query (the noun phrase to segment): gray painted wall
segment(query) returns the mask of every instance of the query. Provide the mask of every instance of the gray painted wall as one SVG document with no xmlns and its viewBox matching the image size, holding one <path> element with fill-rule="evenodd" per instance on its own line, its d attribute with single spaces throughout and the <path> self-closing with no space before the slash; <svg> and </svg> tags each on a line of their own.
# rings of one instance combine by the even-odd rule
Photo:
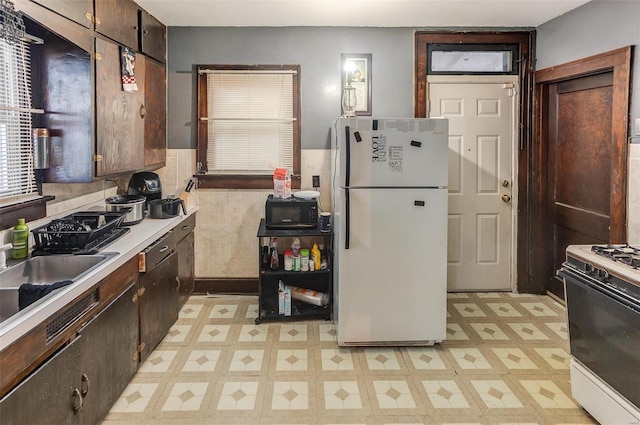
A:
<svg viewBox="0 0 640 425">
<path fill-rule="evenodd" d="M 300 64 L 302 81 L 302 148 L 307 149 L 329 148 L 329 125 L 340 113 L 340 53 L 372 53 L 372 114 L 379 116 L 413 116 L 413 28 L 283 27 L 170 27 L 168 35 L 168 117 L 169 149 L 195 148 L 195 111 L 193 65 L 199 64 Z M 629 45 L 640 46 L 640 0 L 594 0 L 585 5 L 544 24 L 537 28 L 537 70 Z M 634 118 L 640 117 L 640 52 L 635 52 L 631 115 L 633 128 Z"/>
<path fill-rule="evenodd" d="M 640 50 L 640 1 L 634 0 L 595 0 L 585 5 L 546 23 L 537 28 L 537 60 L 536 69 L 541 69 L 579 59 L 629 45 L 635 45 L 632 82 L 631 111 L 631 128 L 634 133 L 634 118 L 640 118 Z"/>
<path fill-rule="evenodd" d="M 260 27 L 238 27 L 220 28 L 198 27 L 169 27 L 168 34 L 168 145 L 171 149 L 195 148 L 194 124 L 195 112 L 193 64 L 301 64 L 302 149 L 329 149 L 329 131 L 332 121 L 340 115 L 341 81 L 340 61 L 341 53 L 372 53 L 372 111 L 374 115 L 392 117 L 413 116 L 413 61 L 414 29 L 402 28 L 288 27 L 284 28 Z"/>
</svg>

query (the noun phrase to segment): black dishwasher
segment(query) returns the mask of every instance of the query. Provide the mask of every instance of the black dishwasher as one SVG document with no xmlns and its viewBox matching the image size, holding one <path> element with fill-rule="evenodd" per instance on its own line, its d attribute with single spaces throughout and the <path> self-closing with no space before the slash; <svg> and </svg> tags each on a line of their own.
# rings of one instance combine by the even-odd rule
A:
<svg viewBox="0 0 640 425">
<path fill-rule="evenodd" d="M 141 274 L 139 282 L 140 286 L 139 294 L 140 322 L 140 362 L 144 361 L 157 345 L 165 336 L 178 317 L 178 291 L 179 287 L 178 270 L 178 255 L 175 249 L 177 241 L 175 231 L 169 231 L 139 254 L 139 267 Z"/>
</svg>

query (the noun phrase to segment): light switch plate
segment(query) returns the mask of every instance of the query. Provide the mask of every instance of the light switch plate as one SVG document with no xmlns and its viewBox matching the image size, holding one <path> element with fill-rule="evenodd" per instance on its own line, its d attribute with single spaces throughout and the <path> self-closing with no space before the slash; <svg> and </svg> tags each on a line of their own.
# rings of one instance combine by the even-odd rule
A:
<svg viewBox="0 0 640 425">
<path fill-rule="evenodd" d="M 634 131 L 634 135 L 636 136 L 640 136 L 640 118 L 636 118 L 635 120 Z"/>
</svg>

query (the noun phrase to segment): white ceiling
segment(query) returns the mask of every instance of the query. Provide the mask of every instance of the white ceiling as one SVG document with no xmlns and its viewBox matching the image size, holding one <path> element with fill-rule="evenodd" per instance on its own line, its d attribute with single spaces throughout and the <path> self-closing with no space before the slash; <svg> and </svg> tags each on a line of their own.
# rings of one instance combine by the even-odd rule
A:
<svg viewBox="0 0 640 425">
<path fill-rule="evenodd" d="M 137 3 L 168 26 L 360 26 L 383 27 L 535 27 L 586 3 L 591 0 L 313 0 L 136 0 Z"/>
</svg>

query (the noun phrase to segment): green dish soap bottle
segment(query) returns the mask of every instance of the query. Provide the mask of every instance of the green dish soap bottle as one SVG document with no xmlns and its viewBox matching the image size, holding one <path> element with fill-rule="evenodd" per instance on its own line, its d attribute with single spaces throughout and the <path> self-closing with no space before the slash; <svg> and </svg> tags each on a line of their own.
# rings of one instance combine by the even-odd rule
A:
<svg viewBox="0 0 640 425">
<path fill-rule="evenodd" d="M 13 228 L 13 259 L 22 259 L 27 258 L 28 254 L 28 247 L 29 229 L 25 222 L 25 218 L 20 218 L 17 225 Z"/>
</svg>

